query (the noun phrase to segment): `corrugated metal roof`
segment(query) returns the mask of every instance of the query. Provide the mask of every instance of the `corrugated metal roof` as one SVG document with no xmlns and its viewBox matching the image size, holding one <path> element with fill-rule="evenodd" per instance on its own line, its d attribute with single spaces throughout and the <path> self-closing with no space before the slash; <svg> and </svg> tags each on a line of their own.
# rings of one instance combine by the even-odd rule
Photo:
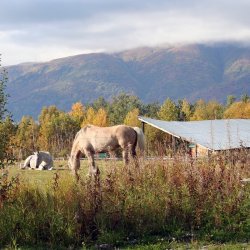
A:
<svg viewBox="0 0 250 250">
<path fill-rule="evenodd" d="M 228 149 L 246 147 L 250 147 L 250 119 L 241 119 L 215 120 L 193 121 L 184 122 L 182 121 L 165 121 L 153 119 L 145 117 L 138 117 L 139 120 L 159 129 L 172 135 L 178 138 L 181 138 L 185 140 L 193 143 L 198 144 L 212 150 L 224 150 Z"/>
</svg>

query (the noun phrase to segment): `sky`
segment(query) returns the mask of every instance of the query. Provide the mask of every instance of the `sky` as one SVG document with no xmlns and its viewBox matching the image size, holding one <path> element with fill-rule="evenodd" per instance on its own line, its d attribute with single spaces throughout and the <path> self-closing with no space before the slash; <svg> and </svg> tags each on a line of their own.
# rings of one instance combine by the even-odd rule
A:
<svg viewBox="0 0 250 250">
<path fill-rule="evenodd" d="M 3 66 L 29 62 L 41 62 L 72 55 L 97 52 L 105 52 L 110 53 L 143 46 L 164 46 L 197 43 L 239 42 L 245 45 L 250 44 L 250 0 L 149 0 L 49 0 L 1 0 L 0 5 L 0 51 Z"/>
</svg>

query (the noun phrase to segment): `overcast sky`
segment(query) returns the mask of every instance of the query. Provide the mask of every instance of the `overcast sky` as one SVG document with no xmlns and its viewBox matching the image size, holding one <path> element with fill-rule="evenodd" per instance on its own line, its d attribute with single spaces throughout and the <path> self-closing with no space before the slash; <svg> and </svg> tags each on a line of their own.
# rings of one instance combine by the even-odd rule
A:
<svg viewBox="0 0 250 250">
<path fill-rule="evenodd" d="M 236 41 L 246 44 L 250 43 L 250 0 L 169 0 L 59 0 L 1 0 L 0 5 L 0 51 L 3 65 L 8 65 L 26 62 L 45 61 L 61 57 L 78 54 L 103 51 L 108 52 L 118 51 L 141 46 L 157 46 L 171 44 L 216 42 L 221 41 Z"/>
</svg>

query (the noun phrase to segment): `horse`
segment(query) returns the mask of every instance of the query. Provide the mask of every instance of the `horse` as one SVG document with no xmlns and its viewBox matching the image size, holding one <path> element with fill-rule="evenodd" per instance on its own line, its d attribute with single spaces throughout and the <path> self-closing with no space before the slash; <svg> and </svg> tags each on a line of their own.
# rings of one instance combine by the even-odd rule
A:
<svg viewBox="0 0 250 250">
<path fill-rule="evenodd" d="M 52 170 L 53 166 L 53 161 L 52 157 L 49 152 L 42 151 L 38 151 L 36 152 L 35 152 L 31 155 L 27 157 L 23 165 L 21 163 L 20 168 L 23 169 L 28 168 L 32 169 L 43 170 Z"/>
<path fill-rule="evenodd" d="M 87 125 L 78 131 L 73 142 L 71 152 L 68 163 L 69 167 L 78 180 L 79 178 L 77 172 L 80 167 L 80 157 L 84 154 L 88 158 L 89 166 L 89 175 L 99 175 L 100 172 L 97 166 L 95 165 L 94 156 L 95 153 L 100 153 L 107 152 L 113 154 L 116 149 L 121 148 L 123 157 L 124 164 L 128 164 L 129 156 L 130 153 L 134 159 L 136 156 L 136 148 L 137 146 L 142 153 L 144 150 L 144 135 L 141 129 L 137 127 L 132 128 L 132 127 L 124 125 L 119 125 L 108 127 L 100 127 L 92 125 Z"/>
</svg>

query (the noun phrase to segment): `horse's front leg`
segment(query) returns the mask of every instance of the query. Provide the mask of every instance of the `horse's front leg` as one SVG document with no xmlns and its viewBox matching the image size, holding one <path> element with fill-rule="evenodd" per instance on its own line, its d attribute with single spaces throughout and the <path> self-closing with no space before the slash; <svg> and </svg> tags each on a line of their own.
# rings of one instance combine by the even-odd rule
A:
<svg viewBox="0 0 250 250">
<path fill-rule="evenodd" d="M 85 152 L 86 155 L 88 159 L 89 167 L 89 175 L 92 176 L 99 175 L 100 173 L 99 169 L 95 164 L 94 157 L 94 153 L 92 152 Z"/>
</svg>

